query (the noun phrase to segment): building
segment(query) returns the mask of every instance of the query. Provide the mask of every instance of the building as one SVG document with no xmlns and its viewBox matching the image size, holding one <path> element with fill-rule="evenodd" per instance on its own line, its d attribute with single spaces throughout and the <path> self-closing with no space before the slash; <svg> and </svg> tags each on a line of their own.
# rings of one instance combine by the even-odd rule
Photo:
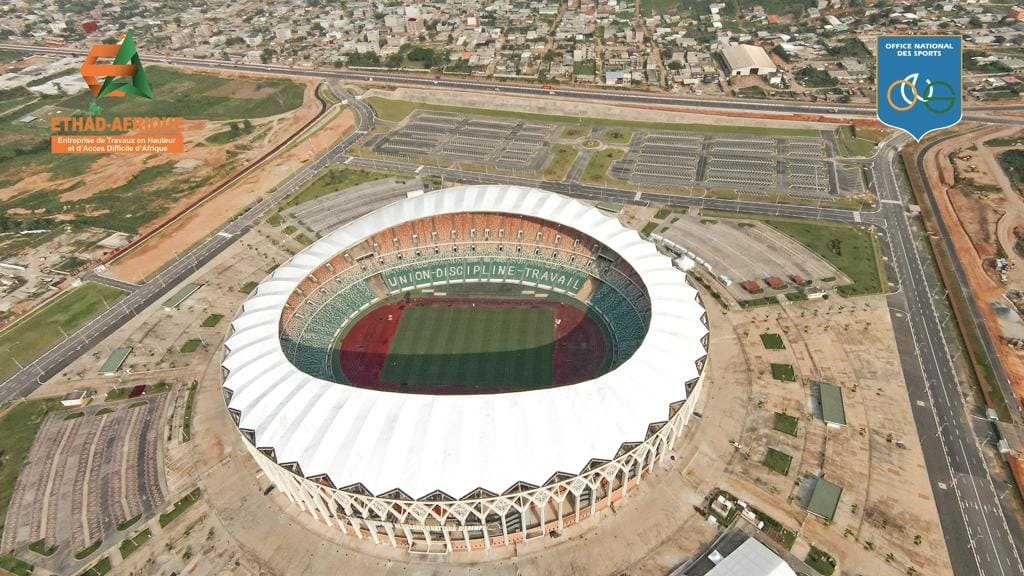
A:
<svg viewBox="0 0 1024 576">
<path fill-rule="evenodd" d="M 61 404 L 64 407 L 81 407 L 87 405 L 89 398 L 89 394 L 88 390 L 80 389 L 76 389 L 62 397 Z"/>
<path fill-rule="evenodd" d="M 699 293 L 656 247 L 597 209 L 564 196 L 518 186 L 465 186 L 414 196 L 379 209 L 332 232 L 289 260 L 256 288 L 232 324 L 223 366 L 225 402 L 249 451 L 274 485 L 302 510 L 345 535 L 416 552 L 486 550 L 544 536 L 599 514 L 641 483 L 640 479 L 669 453 L 689 420 L 702 387 L 709 335 Z M 495 289 L 501 284 L 533 294 L 547 293 L 586 307 L 610 326 L 609 366 L 583 380 L 512 390 L 492 388 L 458 393 L 447 380 L 423 385 L 373 379 L 367 384 L 328 361 L 323 350 L 342 348 L 350 330 L 383 306 L 398 305 L 414 292 Z M 385 356 L 379 365 L 395 366 Z"/>
<path fill-rule="evenodd" d="M 708 558 L 715 566 L 700 576 L 796 576 L 796 572 L 787 565 L 785 561 L 756 539 L 748 538 L 737 548 L 726 556 L 719 554 L 717 550 L 712 552 Z M 687 576 L 698 576 L 697 574 L 687 574 Z"/>
<path fill-rule="evenodd" d="M 830 383 L 818 382 L 819 390 L 822 419 L 827 425 L 839 427 L 846 425 L 845 412 L 841 388 Z"/>
<path fill-rule="evenodd" d="M 732 76 L 763 75 L 773 74 L 777 72 L 777 68 L 764 49 L 758 46 L 743 44 L 724 47 L 721 52 L 722 59 L 725 66 L 727 75 Z"/>
<path fill-rule="evenodd" d="M 841 487 L 823 478 L 819 478 L 816 483 L 808 506 L 808 512 L 825 520 L 831 522 L 835 515 L 842 492 Z"/>
</svg>

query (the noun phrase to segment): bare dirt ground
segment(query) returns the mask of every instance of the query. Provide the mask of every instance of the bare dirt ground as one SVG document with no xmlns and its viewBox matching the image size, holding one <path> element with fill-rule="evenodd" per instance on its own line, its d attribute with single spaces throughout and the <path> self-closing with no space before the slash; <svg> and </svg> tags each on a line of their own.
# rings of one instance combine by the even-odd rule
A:
<svg viewBox="0 0 1024 576">
<path fill-rule="evenodd" d="M 354 126 L 354 115 L 346 110 L 335 116 L 314 134 L 270 161 L 251 174 L 198 207 L 145 243 L 114 262 L 108 269 L 113 276 L 129 282 L 140 282 L 154 273 L 178 255 L 221 226 L 237 213 L 263 196 L 295 171 L 303 164 L 326 150 Z M 310 119 L 306 117 L 300 122 L 296 119 L 289 120 L 287 128 L 294 130 Z"/>
<path fill-rule="evenodd" d="M 1009 184 L 994 158 L 982 143 L 986 140 L 1014 135 L 1019 130 L 995 127 L 945 142 L 932 150 L 926 159 L 927 175 L 936 194 L 941 216 L 949 228 L 956 252 L 966 271 L 971 292 L 979 303 L 978 307 L 991 334 L 1003 334 L 991 302 L 1005 302 L 1004 293 L 1009 290 L 1024 290 L 1024 259 L 1014 252 L 1013 229 L 1024 227 L 1024 200 Z M 978 170 L 969 174 L 976 181 L 1001 188 L 1003 193 L 975 194 L 955 185 L 954 169 L 948 157 L 953 152 L 970 154 Z M 996 350 L 1011 382 L 1020 383 L 1024 374 L 1024 355 L 998 342 Z M 996 242 L 1014 265 L 1005 284 L 1000 281 L 991 264 L 997 250 Z M 1018 403 L 1024 390 L 1018 384 L 1014 391 Z M 977 149 L 967 151 L 972 145 Z"/>
</svg>

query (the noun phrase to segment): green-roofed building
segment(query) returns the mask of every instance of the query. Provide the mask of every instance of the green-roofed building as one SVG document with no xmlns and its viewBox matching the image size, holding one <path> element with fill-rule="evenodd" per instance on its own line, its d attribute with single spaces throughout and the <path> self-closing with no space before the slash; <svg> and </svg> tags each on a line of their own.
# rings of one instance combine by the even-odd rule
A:
<svg viewBox="0 0 1024 576">
<path fill-rule="evenodd" d="M 129 354 L 132 352 L 133 348 L 129 346 L 124 346 L 114 349 L 100 368 L 99 373 L 104 376 L 110 376 L 114 375 L 119 371 Z"/>
<path fill-rule="evenodd" d="M 162 304 L 163 308 L 169 311 L 177 309 L 187 298 L 201 288 L 202 284 L 190 283 L 184 286 Z"/>
<path fill-rule="evenodd" d="M 842 390 L 837 386 L 819 381 L 820 399 L 823 420 L 826 424 L 836 426 L 845 426 L 847 423 L 845 417 L 845 412 L 842 395 Z"/>
<path fill-rule="evenodd" d="M 819 478 L 814 488 L 808 508 L 808 512 L 831 522 L 836 512 L 842 492 L 842 488 L 835 484 L 828 481 L 823 478 Z"/>
</svg>

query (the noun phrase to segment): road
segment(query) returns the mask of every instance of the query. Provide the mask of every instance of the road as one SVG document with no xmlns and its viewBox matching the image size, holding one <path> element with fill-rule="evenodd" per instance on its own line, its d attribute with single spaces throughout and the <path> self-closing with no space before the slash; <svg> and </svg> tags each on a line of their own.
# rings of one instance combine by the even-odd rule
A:
<svg viewBox="0 0 1024 576">
<path fill-rule="evenodd" d="M 886 147 L 871 165 L 882 218 L 890 267 L 895 271 L 899 289 L 888 297 L 892 322 L 913 412 L 951 561 L 956 575 L 1016 576 L 1024 573 L 1016 546 L 972 424 L 972 417 L 966 410 L 935 302 L 944 300 L 944 286 L 927 270 L 928 261 L 919 254 L 918 236 L 910 225 L 894 167 L 896 148 Z"/>
<path fill-rule="evenodd" d="M 305 166 L 264 199 L 141 286 L 0 385 L 0 403 L 25 396 L 144 309 L 162 297 L 249 230 L 274 207 L 329 165 L 342 164 L 439 176 L 469 183 L 512 183 L 535 186 L 579 198 L 631 204 L 649 202 L 744 213 L 875 225 L 884 236 L 889 267 L 900 286 L 889 298 L 899 351 L 948 549 L 957 576 L 1024 576 L 1018 551 L 985 462 L 979 436 L 985 428 L 974 428 L 965 408 L 933 297 L 943 292 L 942 283 L 926 274 L 927 252 L 922 256 L 907 215 L 893 165 L 897 143 L 888 140 L 870 162 L 879 201 L 877 210 L 862 211 L 739 200 L 693 197 L 613 189 L 577 184 L 570 177 L 561 182 L 543 182 L 526 178 L 484 174 L 424 166 L 399 161 L 350 157 L 345 151 L 375 125 L 373 109 L 345 92 L 336 81 L 344 73 L 330 73 L 331 87 L 341 99 L 346 99 L 358 118 L 357 129 L 314 162 Z M 751 111 L 778 104 L 726 102 Z M 650 98 L 625 94 L 602 93 L 601 98 Z M 512 89 L 536 92 L 536 88 L 508 86 Z M 720 106 L 724 103 L 701 102 L 710 106 Z M 227 69 L 245 69 L 234 64 Z M 326 73 L 308 72 L 319 77 Z"/>
</svg>

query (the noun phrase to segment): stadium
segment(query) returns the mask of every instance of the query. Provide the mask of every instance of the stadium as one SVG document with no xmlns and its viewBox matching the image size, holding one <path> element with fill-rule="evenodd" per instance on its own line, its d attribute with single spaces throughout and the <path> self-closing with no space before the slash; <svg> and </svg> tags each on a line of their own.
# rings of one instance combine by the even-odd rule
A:
<svg viewBox="0 0 1024 576">
<path fill-rule="evenodd" d="M 272 482 L 297 506 L 346 535 L 416 552 L 442 553 L 504 546 L 558 531 L 595 515 L 639 485 L 655 464 L 666 458 L 692 414 L 701 389 L 708 341 L 705 312 L 696 291 L 655 246 L 597 209 L 553 193 L 516 186 L 464 186 L 423 194 L 394 203 L 340 227 L 284 263 L 259 285 L 233 321 L 223 363 L 225 402 L 253 457 Z"/>
</svg>

